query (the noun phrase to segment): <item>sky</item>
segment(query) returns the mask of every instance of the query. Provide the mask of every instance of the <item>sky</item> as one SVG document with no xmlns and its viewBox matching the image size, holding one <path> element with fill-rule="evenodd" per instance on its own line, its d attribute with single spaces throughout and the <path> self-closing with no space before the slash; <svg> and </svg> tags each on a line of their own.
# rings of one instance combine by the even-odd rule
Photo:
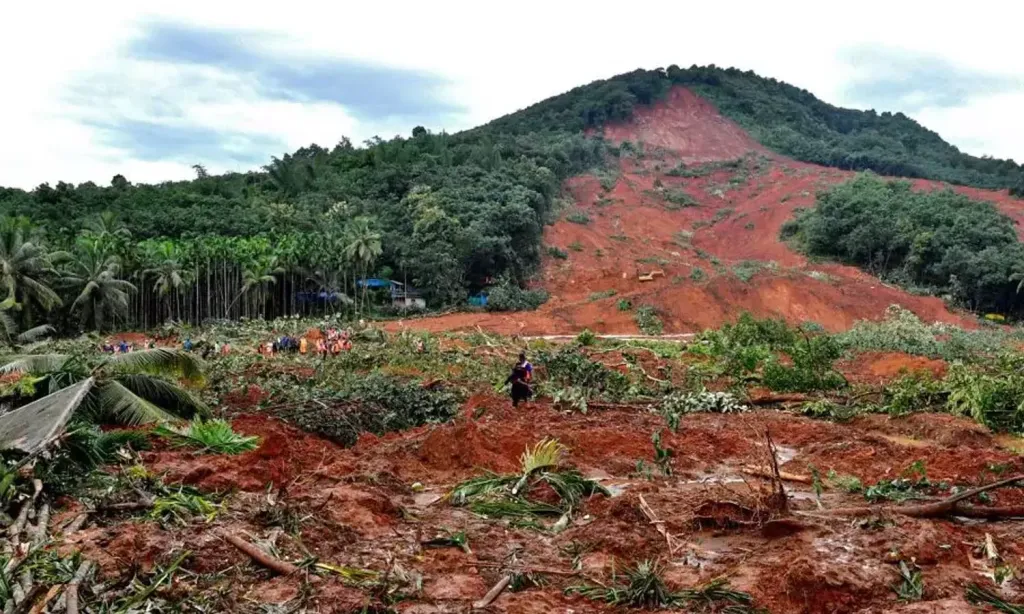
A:
<svg viewBox="0 0 1024 614">
<path fill-rule="evenodd" d="M 108 183 L 117 173 L 138 184 L 194 177 L 196 163 L 215 172 L 255 170 L 281 154 L 314 143 L 330 148 L 345 135 L 357 144 L 374 136 L 408 135 L 416 125 L 452 132 L 472 127 L 585 83 L 636 69 L 713 64 L 747 69 L 803 87 L 829 103 L 850 107 L 904 112 L 968 153 L 1024 161 L 1024 40 L 1019 31 L 1024 5 L 1017 0 L 959 3 L 865 0 L 854 3 L 733 1 L 728 3 L 559 1 L 479 2 L 241 2 L 180 0 L 146 9 L 141 2 L 99 1 L 87 3 L 13 3 L 5 8 L 0 34 L 0 186 L 32 188 L 44 182 Z"/>
</svg>

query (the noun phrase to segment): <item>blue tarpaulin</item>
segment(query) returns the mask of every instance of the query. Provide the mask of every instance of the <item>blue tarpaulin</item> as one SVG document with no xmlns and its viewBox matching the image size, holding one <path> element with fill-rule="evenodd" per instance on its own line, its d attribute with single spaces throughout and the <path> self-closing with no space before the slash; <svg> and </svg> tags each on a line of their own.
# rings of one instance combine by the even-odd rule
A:
<svg viewBox="0 0 1024 614">
<path fill-rule="evenodd" d="M 362 288 L 364 285 L 369 288 L 388 288 L 395 282 L 385 279 L 378 279 L 372 278 L 370 279 L 365 279 L 357 280 L 357 286 Z"/>
</svg>

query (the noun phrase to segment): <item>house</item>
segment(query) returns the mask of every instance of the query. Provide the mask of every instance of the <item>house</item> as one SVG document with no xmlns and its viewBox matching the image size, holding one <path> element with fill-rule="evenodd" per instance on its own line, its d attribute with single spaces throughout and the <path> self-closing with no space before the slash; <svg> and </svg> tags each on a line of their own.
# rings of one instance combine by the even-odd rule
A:
<svg viewBox="0 0 1024 614">
<path fill-rule="evenodd" d="M 391 299 L 393 307 L 423 309 L 427 307 L 420 291 L 403 283 L 392 280 L 370 278 L 372 279 L 357 280 L 357 287 L 362 288 L 378 289 L 389 288 Z"/>
</svg>

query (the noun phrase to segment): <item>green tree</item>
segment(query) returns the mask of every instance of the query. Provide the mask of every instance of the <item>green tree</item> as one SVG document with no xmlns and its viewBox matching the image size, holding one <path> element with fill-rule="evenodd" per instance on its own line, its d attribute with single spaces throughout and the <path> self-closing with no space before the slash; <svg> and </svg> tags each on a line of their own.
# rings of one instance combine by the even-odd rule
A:
<svg viewBox="0 0 1024 614">
<path fill-rule="evenodd" d="M 0 305 L 0 309 L 11 311 L 31 310 L 34 305 L 47 312 L 63 303 L 57 293 L 47 285 L 47 278 L 55 273 L 52 267 L 49 256 L 39 244 L 30 238 L 33 229 L 27 217 L 14 218 L 7 217 L 0 220 L 0 285 L 5 296 Z"/>
<path fill-rule="evenodd" d="M 156 262 L 155 266 L 147 269 L 143 272 L 144 276 L 154 279 L 154 288 L 157 294 L 165 304 L 168 314 L 173 317 L 170 307 L 172 297 L 179 298 L 184 288 L 185 280 L 179 251 L 174 243 L 170 241 L 163 241 L 156 248 L 152 256 Z M 177 311 L 179 319 L 181 315 L 180 303 Z"/>
<path fill-rule="evenodd" d="M 119 278 L 120 268 L 119 261 L 98 238 L 84 237 L 77 241 L 75 251 L 69 255 L 60 281 L 77 295 L 70 307 L 70 311 L 80 313 L 82 323 L 90 323 L 95 331 L 104 331 L 108 316 L 114 318 L 126 315 L 128 310 L 128 294 L 137 290 L 134 285 Z"/>
<path fill-rule="evenodd" d="M 374 228 L 373 221 L 367 217 L 356 217 L 350 224 L 346 233 L 346 239 L 345 252 L 349 260 L 362 268 L 362 295 L 360 312 L 365 311 L 367 288 L 367 280 L 370 267 L 382 253 L 381 233 Z"/>
</svg>

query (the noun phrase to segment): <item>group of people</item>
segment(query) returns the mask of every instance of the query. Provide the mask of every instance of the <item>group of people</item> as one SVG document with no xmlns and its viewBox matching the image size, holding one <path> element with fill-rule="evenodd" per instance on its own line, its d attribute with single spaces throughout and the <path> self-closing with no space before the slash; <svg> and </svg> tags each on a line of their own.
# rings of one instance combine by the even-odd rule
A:
<svg viewBox="0 0 1024 614">
<path fill-rule="evenodd" d="M 285 336 L 260 344 L 257 348 L 258 353 L 267 357 L 271 357 L 283 352 L 295 352 L 304 355 L 312 352 L 321 357 L 334 356 L 340 355 L 344 351 L 350 351 L 352 347 L 351 334 L 347 329 L 341 330 L 331 328 L 320 333 L 314 341 L 306 337 Z"/>
<path fill-rule="evenodd" d="M 116 343 L 106 342 L 100 348 L 103 353 L 112 354 L 120 354 L 129 353 L 137 350 L 139 348 L 135 342 L 129 343 L 123 339 Z M 151 349 L 156 347 L 155 341 L 151 339 L 147 339 L 143 345 L 146 349 Z"/>
</svg>

